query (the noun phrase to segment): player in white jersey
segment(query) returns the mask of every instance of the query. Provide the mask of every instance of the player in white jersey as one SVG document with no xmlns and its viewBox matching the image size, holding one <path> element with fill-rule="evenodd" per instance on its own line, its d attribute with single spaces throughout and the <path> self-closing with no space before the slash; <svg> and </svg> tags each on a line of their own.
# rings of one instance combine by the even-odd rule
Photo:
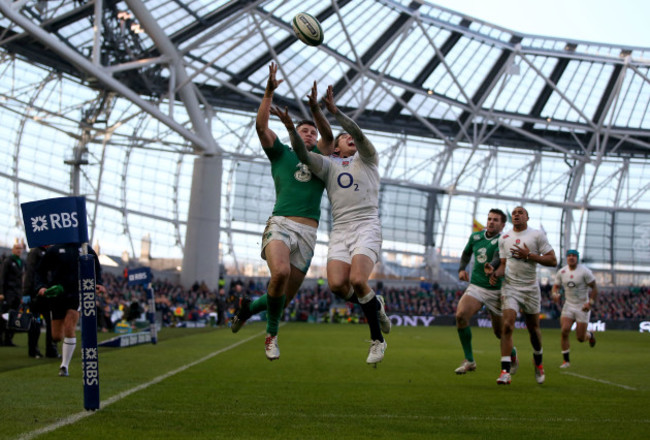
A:
<svg viewBox="0 0 650 440">
<path fill-rule="evenodd" d="M 378 207 L 380 182 L 377 151 L 355 122 L 340 111 L 334 103 L 333 88 L 329 85 L 325 101 L 326 107 L 346 131 L 336 137 L 335 146 L 339 153 L 338 157 L 327 157 L 307 152 L 304 144 L 293 127 L 293 123 L 287 112 L 275 109 L 274 114 L 279 116 L 289 132 L 292 144 L 300 160 L 309 166 L 310 170 L 325 182 L 328 195 L 332 208 L 333 223 L 328 254 L 327 272 L 330 289 L 339 296 L 347 297 L 354 292 L 370 326 L 371 340 L 367 363 L 375 365 L 382 360 L 387 345 L 382 334 L 382 330 L 387 333 L 390 329 L 390 322 L 383 309 L 383 305 L 368 284 L 368 279 L 380 255 L 382 238 Z"/>
<path fill-rule="evenodd" d="M 583 265 L 578 263 L 579 257 L 579 251 L 571 249 L 566 252 L 567 264 L 557 272 L 552 292 L 553 301 L 560 302 L 560 288 L 564 290 L 565 301 L 561 315 L 561 346 L 563 358 L 563 362 L 560 368 L 570 368 L 570 360 L 569 355 L 570 349 L 569 336 L 573 323 L 576 322 L 576 332 L 577 340 L 581 343 L 588 340 L 591 347 L 595 346 L 596 340 L 593 332 L 587 331 L 590 314 L 598 293 L 595 278 L 590 269 Z"/>
<path fill-rule="evenodd" d="M 517 313 L 521 309 L 525 317 L 525 321 L 530 337 L 531 344 L 534 350 L 534 360 L 536 381 L 540 384 L 544 383 L 545 377 L 542 361 L 542 341 L 539 320 L 541 297 L 535 265 L 539 264 L 550 267 L 556 266 L 557 262 L 554 251 L 543 232 L 528 227 L 527 223 L 529 219 L 528 212 L 524 207 L 518 206 L 512 212 L 513 229 L 499 237 L 499 249 L 500 265 L 491 275 L 495 283 L 497 278 L 505 276 L 505 281 L 502 286 L 503 304 L 503 327 L 501 341 L 501 372 L 496 384 L 510 384 L 511 354 L 513 343 L 513 334 Z"/>
</svg>

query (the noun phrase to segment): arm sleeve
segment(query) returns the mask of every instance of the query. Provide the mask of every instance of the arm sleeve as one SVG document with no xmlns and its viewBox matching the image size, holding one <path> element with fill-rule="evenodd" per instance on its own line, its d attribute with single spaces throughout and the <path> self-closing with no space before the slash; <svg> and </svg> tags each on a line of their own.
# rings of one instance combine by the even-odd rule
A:
<svg viewBox="0 0 650 440">
<path fill-rule="evenodd" d="M 472 254 L 471 237 L 461 255 L 459 268 L 458 271 L 465 270 L 471 259 Z"/>
<path fill-rule="evenodd" d="M 501 259 L 499 254 L 495 252 L 493 260 L 490 263 L 490 264 L 493 268 L 495 270 L 499 268 L 501 264 Z"/>
<path fill-rule="evenodd" d="M 308 152 L 304 143 L 295 129 L 289 130 L 289 134 L 292 146 L 299 160 L 310 168 L 311 171 L 318 175 L 323 168 L 323 157 L 319 154 L 311 152 Z"/>
</svg>

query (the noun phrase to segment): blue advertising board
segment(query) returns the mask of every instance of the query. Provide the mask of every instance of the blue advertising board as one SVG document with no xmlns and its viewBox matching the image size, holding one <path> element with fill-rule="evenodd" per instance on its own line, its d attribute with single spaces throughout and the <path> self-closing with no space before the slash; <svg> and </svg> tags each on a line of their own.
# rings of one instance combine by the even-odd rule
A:
<svg viewBox="0 0 650 440">
<path fill-rule="evenodd" d="M 152 278 L 151 273 L 151 269 L 148 267 L 141 267 L 139 268 L 129 268 L 127 272 L 128 281 L 128 285 L 148 285 L 151 281 Z"/>
<path fill-rule="evenodd" d="M 85 201 L 85 197 L 60 197 L 25 203 L 21 204 L 27 241 L 30 248 L 61 243 L 88 243 L 88 234 Z"/>
</svg>

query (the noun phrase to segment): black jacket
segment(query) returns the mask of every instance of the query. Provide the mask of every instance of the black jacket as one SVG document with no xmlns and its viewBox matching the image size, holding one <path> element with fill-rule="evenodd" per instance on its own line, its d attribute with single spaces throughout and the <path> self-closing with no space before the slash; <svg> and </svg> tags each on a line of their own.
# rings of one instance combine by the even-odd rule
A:
<svg viewBox="0 0 650 440">
<path fill-rule="evenodd" d="M 27 256 L 24 272 L 23 283 L 23 296 L 30 296 L 34 300 L 38 292 L 35 288 L 36 278 L 36 270 L 46 251 L 46 247 L 35 247 L 30 250 Z"/>
<path fill-rule="evenodd" d="M 1 279 L 0 291 L 4 295 L 5 309 L 17 310 L 20 305 L 22 297 L 22 282 L 24 266 L 24 262 L 18 257 L 12 254 L 5 258 L 2 264 L 2 270 L 0 275 Z"/>
<path fill-rule="evenodd" d="M 43 287 L 48 288 L 57 284 L 62 285 L 66 295 L 78 294 L 79 290 L 79 257 L 81 252 L 79 244 L 58 244 L 48 248 L 36 269 L 35 288 L 37 292 Z M 103 284 L 101 267 L 99 263 L 97 255 L 93 249 L 88 246 L 88 253 L 94 255 L 96 284 Z"/>
</svg>

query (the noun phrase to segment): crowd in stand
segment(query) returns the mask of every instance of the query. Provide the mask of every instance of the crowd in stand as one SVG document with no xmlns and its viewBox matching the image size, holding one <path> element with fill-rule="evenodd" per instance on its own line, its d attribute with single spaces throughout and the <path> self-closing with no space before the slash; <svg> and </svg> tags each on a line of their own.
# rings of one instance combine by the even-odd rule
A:
<svg viewBox="0 0 650 440">
<path fill-rule="evenodd" d="M 216 324 L 224 325 L 237 310 L 241 296 L 255 298 L 266 292 L 264 283 L 252 280 L 234 280 L 221 286 L 217 291 L 211 290 L 203 283 L 196 283 L 187 290 L 171 282 L 154 280 L 153 285 L 157 312 L 161 312 L 163 325 L 170 326 L 185 321 L 208 320 L 210 316 L 216 316 Z M 454 316 L 458 302 L 463 292 L 462 288 L 446 288 L 436 285 L 425 284 L 406 287 L 384 287 L 377 283 L 377 292 L 385 297 L 387 313 L 391 314 L 429 316 Z M 284 320 L 323 322 L 331 320 L 358 322 L 363 315 L 353 304 L 343 302 L 334 296 L 325 284 L 302 288 L 285 311 Z M 145 291 L 142 286 L 128 286 L 123 277 L 105 274 L 106 295 L 98 298 L 99 326 L 108 331 L 120 320 L 134 321 L 142 318 L 148 307 Z M 592 320 L 650 319 L 650 287 L 619 287 L 615 288 L 601 287 L 597 302 L 592 313 Z M 551 285 L 543 285 L 542 290 L 542 314 L 547 318 L 559 318 L 561 306 L 551 300 Z"/>
</svg>

